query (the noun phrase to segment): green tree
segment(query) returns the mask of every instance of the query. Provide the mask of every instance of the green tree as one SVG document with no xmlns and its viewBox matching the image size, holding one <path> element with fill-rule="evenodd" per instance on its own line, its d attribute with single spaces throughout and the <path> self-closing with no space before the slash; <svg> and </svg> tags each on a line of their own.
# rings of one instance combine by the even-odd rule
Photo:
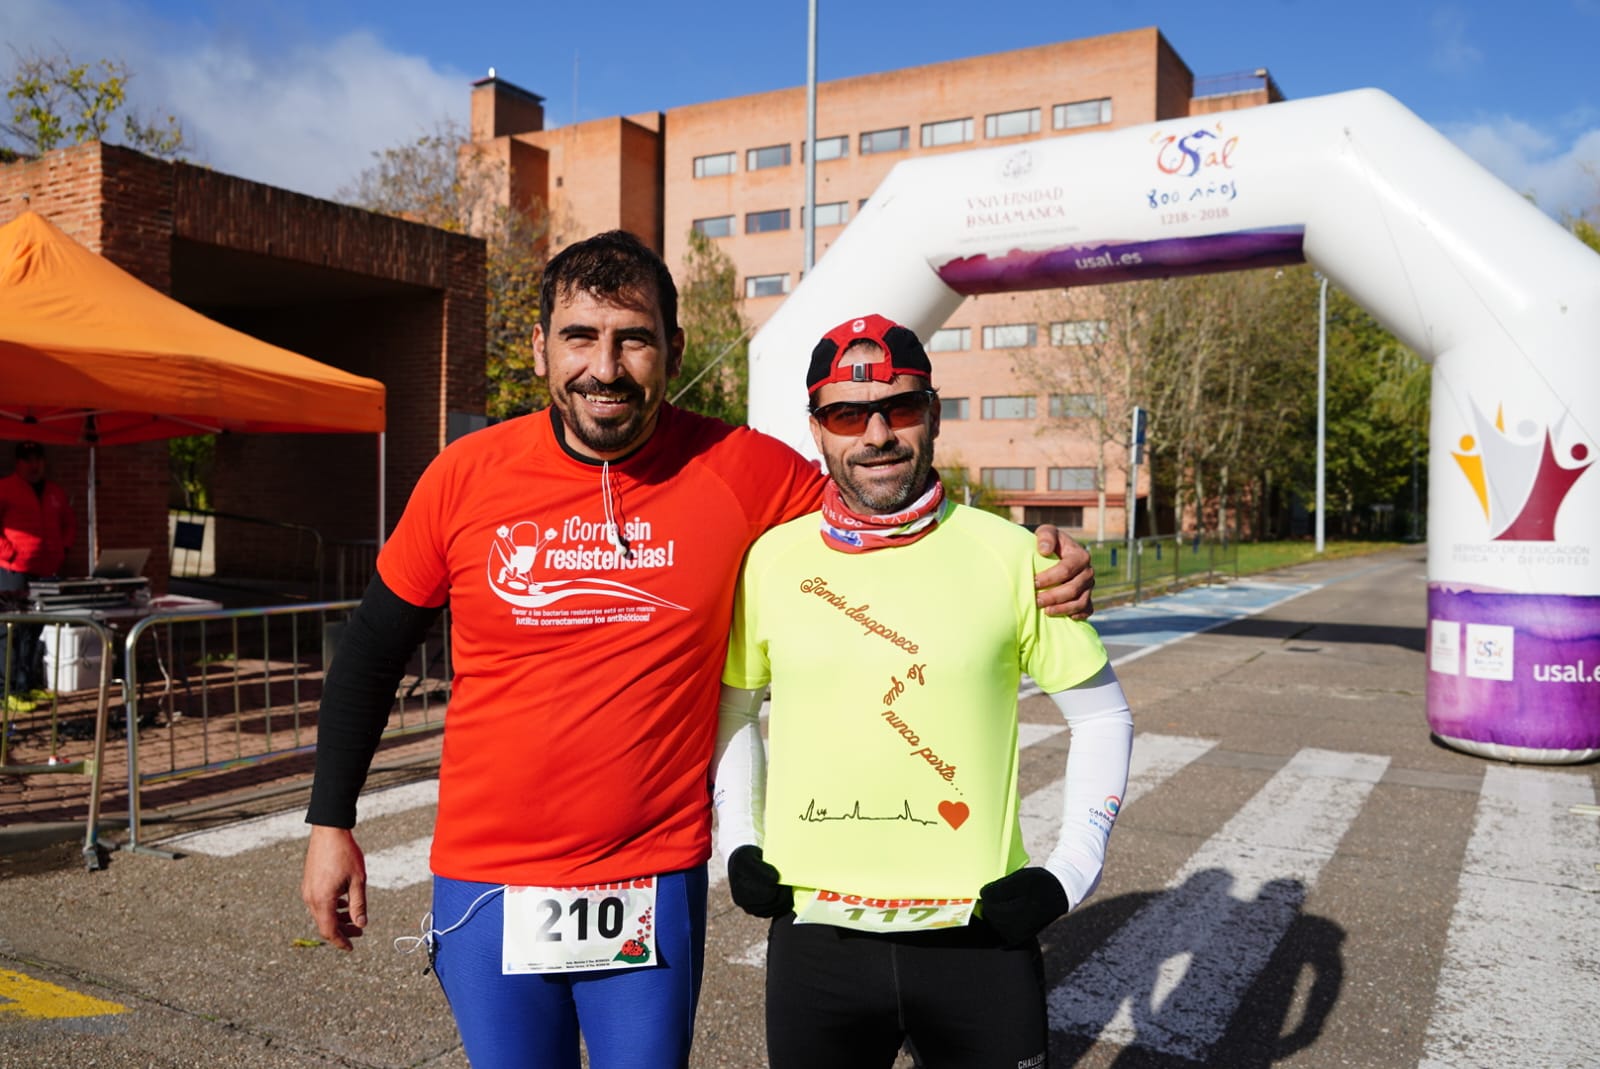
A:
<svg viewBox="0 0 1600 1069">
<path fill-rule="evenodd" d="M 1594 251 L 1600 252 L 1600 227 L 1588 219 L 1579 218 L 1573 221 L 1570 227 L 1575 236 Z"/>
<path fill-rule="evenodd" d="M 949 455 L 937 468 L 946 496 L 959 503 L 990 512 L 1008 519 L 1011 515 L 1009 506 L 1000 504 L 998 492 L 993 488 L 972 477 L 972 472 L 958 455 Z"/>
<path fill-rule="evenodd" d="M 209 486 L 215 459 L 216 435 L 206 434 L 169 440 L 169 468 L 182 500 L 171 502 L 186 509 L 210 510 L 211 506 Z"/>
<path fill-rule="evenodd" d="M 1277 534 L 1286 494 L 1311 504 L 1315 487 L 1316 375 L 1319 281 L 1308 268 L 1298 267 L 1134 283 L 1068 291 L 1047 300 L 1040 317 L 1056 321 L 1052 344 L 1018 357 L 1018 371 L 1043 392 L 1094 396 L 1100 406 L 1067 408 L 1046 432 L 1087 437 L 1098 443 L 1102 484 L 1120 490 L 1131 409 L 1135 403 L 1148 409 L 1149 506 L 1170 501 L 1177 528 L 1222 528 L 1257 534 Z M 1417 486 L 1414 459 L 1418 442 L 1426 439 L 1428 368 L 1337 289 L 1330 291 L 1326 500 L 1346 531 L 1366 530 L 1372 504 L 1410 511 L 1406 490 Z"/>
<path fill-rule="evenodd" d="M 10 118 L 0 122 L 0 156 L 10 158 L 38 156 L 55 148 L 99 140 L 113 140 L 110 134 L 120 117 L 121 143 L 155 157 L 181 159 L 192 149 L 177 118 L 171 114 L 160 120 L 142 118 L 128 103 L 128 85 L 133 76 L 125 64 L 108 58 L 81 64 L 64 51 L 51 54 L 13 51 L 13 65 L 6 92 Z"/>
<path fill-rule="evenodd" d="M 376 162 L 335 194 L 337 198 L 362 208 L 484 238 L 487 246 L 486 341 L 487 413 L 496 419 L 520 415 L 548 405 L 546 384 L 533 371 L 532 331 L 539 318 L 539 290 L 543 275 L 547 222 L 537 205 L 530 214 L 514 209 L 499 195 L 505 184 L 505 165 L 471 144 L 459 123 L 443 120 L 411 141 L 373 153 Z"/>
<path fill-rule="evenodd" d="M 748 407 L 748 340 L 752 329 L 743 316 L 738 290 L 738 270 L 732 259 L 707 236 L 691 229 L 679 282 L 679 319 L 686 336 L 682 374 L 674 385 L 672 403 L 738 425 L 746 423 Z"/>
<path fill-rule="evenodd" d="M 1585 164 L 1584 169 L 1593 186 L 1593 200 L 1585 210 L 1576 214 L 1563 213 L 1562 222 L 1577 238 L 1594 251 L 1600 252 L 1600 171 L 1592 164 Z"/>
</svg>

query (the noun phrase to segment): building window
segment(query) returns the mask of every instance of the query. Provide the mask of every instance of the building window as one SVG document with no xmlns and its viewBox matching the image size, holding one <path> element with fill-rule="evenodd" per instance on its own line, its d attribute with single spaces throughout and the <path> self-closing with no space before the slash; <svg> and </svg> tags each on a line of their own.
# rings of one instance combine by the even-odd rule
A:
<svg viewBox="0 0 1600 1069">
<path fill-rule="evenodd" d="M 789 293 L 790 275 L 786 274 L 779 274 L 747 276 L 745 288 L 745 297 L 752 298 L 781 295 Z"/>
<path fill-rule="evenodd" d="M 946 420 L 965 420 L 969 419 L 970 406 L 969 399 L 964 397 L 952 398 L 940 397 L 941 419 Z"/>
<path fill-rule="evenodd" d="M 736 167 L 736 155 L 732 152 L 702 156 L 694 158 L 694 178 L 702 178 L 734 174 Z"/>
<path fill-rule="evenodd" d="M 1055 492 L 1092 491 L 1096 490 L 1096 470 L 1091 467 L 1050 467 L 1047 474 L 1048 489 Z"/>
<path fill-rule="evenodd" d="M 862 155 L 905 150 L 909 147 L 909 126 L 868 132 L 861 134 L 860 149 Z"/>
<path fill-rule="evenodd" d="M 732 236 L 734 232 L 735 217 L 731 215 L 704 218 L 693 220 L 693 230 L 707 238 L 719 238 Z"/>
<path fill-rule="evenodd" d="M 1094 393 L 1074 393 L 1070 394 L 1056 393 L 1049 396 L 1049 411 L 1051 419 L 1077 419 L 1094 417 L 1100 414 L 1099 398 Z"/>
<path fill-rule="evenodd" d="M 957 328 L 944 328 L 936 331 L 929 339 L 926 347 L 928 351 L 936 352 L 953 351 L 965 351 L 971 348 L 970 336 L 971 332 L 967 326 Z"/>
<path fill-rule="evenodd" d="M 825 204 L 816 205 L 815 226 L 820 227 L 842 225 L 848 221 L 849 211 L 848 202 L 833 202 Z M 804 220 L 804 207 L 801 211 L 802 224 Z"/>
<path fill-rule="evenodd" d="M 745 234 L 754 234 L 785 230 L 790 228 L 790 210 L 786 208 L 757 212 L 746 213 Z"/>
<path fill-rule="evenodd" d="M 1084 509 L 1080 506 L 1031 507 L 1024 507 L 1023 525 L 1032 528 L 1048 523 L 1060 528 L 1069 529 L 1082 529 Z"/>
<path fill-rule="evenodd" d="M 980 481 L 982 485 L 1000 490 L 1029 491 L 1034 490 L 1035 480 L 1035 468 L 1011 468 L 980 468 Z"/>
<path fill-rule="evenodd" d="M 999 138 L 1038 133 L 1040 126 L 1040 109 L 1032 108 L 987 115 L 985 119 L 985 138 Z"/>
<path fill-rule="evenodd" d="M 969 142 L 973 140 L 973 121 L 970 117 L 923 124 L 921 128 L 921 146 L 927 148 Z"/>
<path fill-rule="evenodd" d="M 753 171 L 789 165 L 791 161 L 790 144 L 783 144 L 747 150 L 746 165 L 748 171 Z"/>
<path fill-rule="evenodd" d="M 1029 419 L 1036 419 L 1037 411 L 1036 396 L 1013 395 L 1011 396 L 991 396 L 982 398 L 981 417 L 986 420 Z"/>
<path fill-rule="evenodd" d="M 997 349 L 1035 346 L 1037 338 L 1037 326 L 1031 323 L 987 326 L 982 329 L 982 341 L 984 349 Z"/>
<path fill-rule="evenodd" d="M 1073 320 L 1050 323 L 1050 341 L 1052 346 L 1067 346 L 1090 345 L 1105 341 L 1107 334 L 1105 320 Z"/>
<path fill-rule="evenodd" d="M 1103 124 L 1111 122 L 1112 116 L 1111 98 L 1096 99 L 1055 105 L 1053 109 L 1053 121 L 1055 129 L 1065 129 Z"/>
<path fill-rule="evenodd" d="M 816 139 L 816 161 L 821 162 L 848 157 L 848 136 L 837 136 L 836 137 L 820 138 Z M 805 160 L 805 147 L 802 141 L 801 146 L 801 160 Z"/>
</svg>

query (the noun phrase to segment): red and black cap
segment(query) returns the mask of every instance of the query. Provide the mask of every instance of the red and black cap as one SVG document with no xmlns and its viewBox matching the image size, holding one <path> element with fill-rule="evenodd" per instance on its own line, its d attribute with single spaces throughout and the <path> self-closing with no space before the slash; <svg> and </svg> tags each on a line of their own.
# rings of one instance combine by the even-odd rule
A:
<svg viewBox="0 0 1600 1069">
<path fill-rule="evenodd" d="M 807 376 L 807 390 L 812 394 L 826 384 L 838 382 L 890 382 L 898 374 L 916 375 L 931 379 L 931 364 L 922 344 L 913 331 L 882 316 L 871 314 L 846 321 L 827 332 L 814 348 Z M 875 343 L 883 354 L 883 359 L 864 362 L 842 362 L 843 354 L 855 343 L 863 340 Z"/>
</svg>

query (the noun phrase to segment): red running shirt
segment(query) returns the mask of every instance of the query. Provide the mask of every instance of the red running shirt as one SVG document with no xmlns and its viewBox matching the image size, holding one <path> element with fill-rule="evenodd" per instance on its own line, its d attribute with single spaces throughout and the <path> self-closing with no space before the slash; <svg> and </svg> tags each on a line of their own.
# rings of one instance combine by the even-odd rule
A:
<svg viewBox="0 0 1600 1069">
<path fill-rule="evenodd" d="M 377 565 L 383 581 L 397 596 L 422 607 L 450 602 L 454 680 L 446 721 L 431 868 L 447 878 L 526 885 L 582 884 L 680 870 L 703 862 L 710 853 L 708 770 L 715 740 L 717 697 L 739 564 L 752 541 L 768 528 L 818 508 L 823 479 L 816 467 L 775 439 L 664 405 L 656 429 L 642 449 L 608 468 L 610 510 L 628 547 L 626 557 L 612 541 L 601 466 L 571 457 L 557 442 L 548 410 L 473 433 L 447 448 L 425 471 Z"/>
</svg>

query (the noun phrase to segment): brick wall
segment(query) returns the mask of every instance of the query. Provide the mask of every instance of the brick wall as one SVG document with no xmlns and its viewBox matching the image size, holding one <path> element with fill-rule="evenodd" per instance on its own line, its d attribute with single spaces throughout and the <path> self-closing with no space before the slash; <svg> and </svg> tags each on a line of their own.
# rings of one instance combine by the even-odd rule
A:
<svg viewBox="0 0 1600 1069">
<path fill-rule="evenodd" d="M 49 153 L 37 160 L 0 165 L 0 223 L 8 222 L 29 209 L 37 211 L 73 238 L 97 252 L 101 247 L 101 227 L 102 145 L 91 143 Z"/>
</svg>

